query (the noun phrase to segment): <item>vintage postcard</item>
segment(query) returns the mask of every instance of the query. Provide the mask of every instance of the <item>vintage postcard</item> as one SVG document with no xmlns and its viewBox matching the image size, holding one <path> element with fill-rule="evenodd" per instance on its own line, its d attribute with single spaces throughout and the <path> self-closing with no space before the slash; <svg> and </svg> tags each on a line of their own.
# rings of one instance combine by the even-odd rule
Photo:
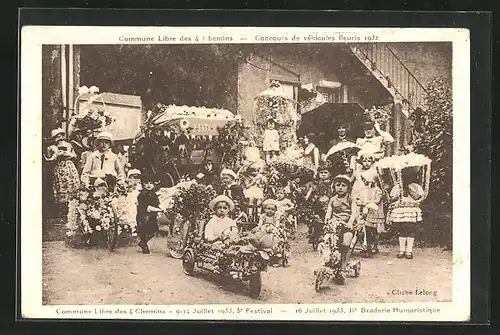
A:
<svg viewBox="0 0 500 335">
<path fill-rule="evenodd" d="M 470 318 L 469 121 L 469 31 L 465 29 L 411 28 L 120 27 L 24 26 L 21 32 L 21 318 L 71 319 L 390 321 L 466 321 Z"/>
</svg>

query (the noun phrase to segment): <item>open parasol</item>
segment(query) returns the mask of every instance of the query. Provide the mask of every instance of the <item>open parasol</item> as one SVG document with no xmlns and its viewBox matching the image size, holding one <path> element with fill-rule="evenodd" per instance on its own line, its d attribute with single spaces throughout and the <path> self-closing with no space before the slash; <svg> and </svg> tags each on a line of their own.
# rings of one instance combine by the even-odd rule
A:
<svg viewBox="0 0 500 335">
<path fill-rule="evenodd" d="M 348 173 L 350 169 L 350 165 L 351 157 L 356 155 L 361 149 L 354 143 L 350 142 L 341 142 L 330 149 L 326 155 L 325 160 L 331 164 L 332 168 L 337 172 L 334 173 Z"/>
</svg>

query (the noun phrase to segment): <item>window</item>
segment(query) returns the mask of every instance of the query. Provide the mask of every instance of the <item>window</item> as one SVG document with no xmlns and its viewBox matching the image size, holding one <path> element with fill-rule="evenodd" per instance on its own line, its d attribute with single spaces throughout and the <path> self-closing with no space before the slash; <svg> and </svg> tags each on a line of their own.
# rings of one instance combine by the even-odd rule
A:
<svg viewBox="0 0 500 335">
<path fill-rule="evenodd" d="M 331 89 L 318 87 L 317 89 L 320 94 L 322 94 L 322 95 L 327 102 L 332 103 L 337 103 L 341 102 L 340 99 L 340 88 L 335 89 Z"/>
<path fill-rule="evenodd" d="M 283 95 L 295 101 L 299 100 L 298 99 L 298 95 L 299 83 L 297 82 L 288 81 L 276 79 L 271 79 L 271 82 L 276 80 L 280 82 L 281 88 Z"/>
</svg>

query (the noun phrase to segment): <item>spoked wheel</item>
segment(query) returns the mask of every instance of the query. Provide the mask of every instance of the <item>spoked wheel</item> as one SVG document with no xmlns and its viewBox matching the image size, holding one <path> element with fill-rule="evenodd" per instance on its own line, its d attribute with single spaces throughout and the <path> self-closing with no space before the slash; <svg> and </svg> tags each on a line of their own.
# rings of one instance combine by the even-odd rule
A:
<svg viewBox="0 0 500 335">
<path fill-rule="evenodd" d="M 109 227 L 107 231 L 106 232 L 106 240 L 107 246 L 110 251 L 114 251 L 116 247 L 118 238 L 118 224 L 117 220 L 114 220 L 114 222 L 111 222 Z"/>
<path fill-rule="evenodd" d="M 361 264 L 359 263 L 358 262 L 354 268 L 354 277 L 359 277 L 361 269 Z"/>
<path fill-rule="evenodd" d="M 313 238 L 312 241 L 312 245 L 313 251 L 317 251 L 318 250 L 319 240 L 317 238 Z"/>
<path fill-rule="evenodd" d="M 195 262 L 194 254 L 192 250 L 186 250 L 183 256 L 182 257 L 182 262 L 183 270 L 186 275 L 191 276 L 194 274 Z"/>
<path fill-rule="evenodd" d="M 258 272 L 250 276 L 249 281 L 249 293 L 250 297 L 254 299 L 258 298 L 261 292 L 262 285 L 261 274 L 262 273 Z"/>
<path fill-rule="evenodd" d="M 176 259 L 180 259 L 184 256 L 183 237 L 183 223 L 180 223 L 180 225 L 176 224 L 172 227 L 172 231 L 169 234 L 167 238 L 167 245 L 168 251 L 171 256 Z"/>
<path fill-rule="evenodd" d="M 286 267 L 288 264 L 288 258 L 285 252 L 284 251 L 281 263 L 283 264 L 280 264 L 284 267 Z"/>
<path fill-rule="evenodd" d="M 318 275 L 315 280 L 315 290 L 316 292 L 320 292 L 321 286 L 321 281 Z"/>
</svg>

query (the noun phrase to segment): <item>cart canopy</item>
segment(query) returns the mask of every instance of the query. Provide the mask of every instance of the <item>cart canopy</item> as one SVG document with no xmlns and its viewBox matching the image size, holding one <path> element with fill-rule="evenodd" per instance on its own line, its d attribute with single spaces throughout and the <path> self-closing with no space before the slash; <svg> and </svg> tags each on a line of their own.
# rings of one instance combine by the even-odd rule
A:
<svg viewBox="0 0 500 335">
<path fill-rule="evenodd" d="M 228 110 L 211 108 L 200 107 L 178 106 L 172 105 L 167 107 L 159 114 L 154 117 L 150 122 L 156 127 L 169 129 L 175 132 L 180 132 L 184 130 L 189 130 L 189 134 L 195 136 L 203 136 L 210 135 L 214 136 L 218 135 L 218 127 L 223 127 L 229 122 L 237 119 L 235 115 Z"/>
</svg>

